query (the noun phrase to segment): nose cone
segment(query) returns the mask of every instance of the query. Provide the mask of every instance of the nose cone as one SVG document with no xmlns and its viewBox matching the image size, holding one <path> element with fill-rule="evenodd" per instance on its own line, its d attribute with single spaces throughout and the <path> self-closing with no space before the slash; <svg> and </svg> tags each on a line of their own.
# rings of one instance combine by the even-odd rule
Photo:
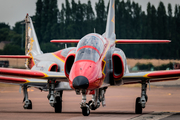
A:
<svg viewBox="0 0 180 120">
<path fill-rule="evenodd" d="M 74 78 L 73 83 L 73 87 L 76 89 L 87 89 L 89 85 L 89 82 L 87 78 L 83 76 L 78 76 Z"/>
</svg>

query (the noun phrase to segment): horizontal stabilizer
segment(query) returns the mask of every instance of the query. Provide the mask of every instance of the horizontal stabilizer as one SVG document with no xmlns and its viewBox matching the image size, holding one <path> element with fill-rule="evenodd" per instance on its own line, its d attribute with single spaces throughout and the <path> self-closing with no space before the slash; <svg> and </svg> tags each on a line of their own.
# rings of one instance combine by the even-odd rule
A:
<svg viewBox="0 0 180 120">
<path fill-rule="evenodd" d="M 74 39 L 68 40 L 70 39 L 65 39 L 61 40 L 51 40 L 52 43 L 77 43 L 81 40 Z"/>
<path fill-rule="evenodd" d="M 60 72 L 48 72 L 48 71 L 46 72 L 42 71 L 44 72 L 32 70 L 19 69 L 5 68 L 0 68 L 0 75 L 13 76 L 23 77 L 43 79 L 56 79 L 57 81 L 61 81 L 68 82 L 68 81 L 64 73 Z"/>
<path fill-rule="evenodd" d="M 123 44 L 134 44 L 147 43 L 168 43 L 172 41 L 168 40 L 147 40 L 143 39 L 145 40 L 141 39 L 118 39 L 114 42 L 116 43 Z"/>
<path fill-rule="evenodd" d="M 26 58 L 33 58 L 31 56 L 21 55 L 0 55 L 0 58 L 23 58 L 21 59 Z"/>
</svg>

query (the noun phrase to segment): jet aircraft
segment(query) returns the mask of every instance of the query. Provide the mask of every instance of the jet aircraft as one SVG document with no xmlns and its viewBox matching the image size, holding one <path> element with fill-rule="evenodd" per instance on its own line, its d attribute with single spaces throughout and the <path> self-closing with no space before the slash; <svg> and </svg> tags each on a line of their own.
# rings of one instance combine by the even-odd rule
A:
<svg viewBox="0 0 180 120">
<path fill-rule="evenodd" d="M 105 95 L 106 91 L 109 86 L 117 86 L 125 84 L 130 84 L 141 83 L 141 93 L 140 97 L 137 97 L 135 105 L 135 113 L 140 114 L 142 113 L 142 109 L 145 108 L 148 97 L 146 93 L 147 85 L 148 83 L 153 82 L 173 80 L 179 79 L 180 75 L 180 70 L 157 71 L 130 73 L 127 66 L 126 57 L 123 51 L 119 48 L 114 47 L 117 44 L 121 44 L 128 43 L 126 44 L 137 43 L 167 43 L 171 41 L 167 40 L 138 40 L 116 39 L 115 30 L 115 0 L 110 0 L 110 2 L 107 20 L 105 33 L 101 35 L 97 33 L 91 33 L 83 37 L 79 40 L 53 40 L 50 42 L 65 43 L 78 43 L 77 47 L 72 47 L 64 49 L 51 53 L 43 53 L 40 48 L 33 25 L 31 18 L 27 15 L 25 19 L 26 27 L 26 32 L 25 55 L 21 56 L 17 56 L 11 55 L 10 56 L 2 55 L 0 57 L 3 58 L 26 58 L 26 66 L 28 70 L 22 69 L 0 68 L 0 82 L 20 85 L 22 87 L 24 94 L 24 109 L 32 109 L 32 102 L 28 98 L 27 87 L 35 87 L 41 90 L 50 92 L 47 97 L 51 106 L 55 108 L 55 112 L 59 113 L 62 112 L 62 95 L 64 90 L 74 90 L 77 95 L 82 95 L 82 100 L 80 104 L 80 107 L 84 116 L 88 116 L 90 114 L 90 110 L 95 110 L 101 106 L 99 105 L 105 106 Z M 87 95 L 92 95 L 92 99 L 89 101 L 85 100 Z"/>
</svg>

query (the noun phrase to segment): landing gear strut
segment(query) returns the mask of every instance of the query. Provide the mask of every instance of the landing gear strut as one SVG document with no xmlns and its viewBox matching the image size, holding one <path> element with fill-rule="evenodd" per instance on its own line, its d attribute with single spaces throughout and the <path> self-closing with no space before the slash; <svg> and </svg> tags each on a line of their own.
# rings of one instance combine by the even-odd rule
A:
<svg viewBox="0 0 180 120">
<path fill-rule="evenodd" d="M 102 102 L 102 104 L 103 108 L 106 104 L 105 103 L 105 94 L 104 96 L 106 88 L 102 88 L 104 89 L 98 89 L 94 90 L 94 94 L 92 94 L 92 100 L 90 100 L 87 104 L 86 101 L 86 90 L 82 90 L 82 102 L 80 104 L 81 110 L 82 108 L 82 113 L 84 116 L 88 116 L 90 113 L 90 109 L 93 110 L 95 110 L 100 107 L 100 102 Z"/>
<path fill-rule="evenodd" d="M 55 80 L 49 80 L 49 93 L 47 97 L 49 99 L 49 103 L 53 108 L 54 106 L 55 113 L 61 113 L 62 111 L 62 97 L 63 91 L 56 91 L 55 93 Z"/>
<path fill-rule="evenodd" d="M 32 104 L 31 100 L 28 99 L 28 96 L 27 87 L 28 89 L 27 85 L 24 85 L 23 88 L 24 97 L 23 101 L 24 103 L 23 108 L 26 109 L 32 109 Z"/>
<path fill-rule="evenodd" d="M 145 108 L 146 103 L 148 98 L 146 94 L 147 87 L 146 80 L 142 80 L 142 86 L 141 93 L 141 97 L 136 98 L 135 112 L 137 114 L 142 114 L 142 109 Z"/>
<path fill-rule="evenodd" d="M 82 102 L 80 104 L 82 111 L 82 113 L 84 116 L 88 116 L 90 113 L 90 109 L 87 103 L 86 102 L 86 90 L 82 90 Z"/>
</svg>

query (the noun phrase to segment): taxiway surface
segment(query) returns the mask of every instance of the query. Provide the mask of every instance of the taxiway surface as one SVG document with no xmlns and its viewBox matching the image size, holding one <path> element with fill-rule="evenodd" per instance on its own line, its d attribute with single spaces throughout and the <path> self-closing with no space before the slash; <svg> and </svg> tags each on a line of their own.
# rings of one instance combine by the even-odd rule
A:
<svg viewBox="0 0 180 120">
<path fill-rule="evenodd" d="M 23 102 L 23 93 L 19 94 L 19 86 L 9 85 L 0 85 L 0 120 L 41 120 L 65 120 L 63 119 L 70 120 L 97 120 L 101 119 L 106 120 L 129 120 L 127 119 L 136 120 L 154 120 L 158 119 L 167 120 L 171 119 L 172 120 L 180 119 L 180 86 L 174 86 L 176 87 L 170 86 L 166 87 L 160 86 L 156 87 L 152 86 L 150 91 L 147 89 L 148 101 L 144 110 L 143 108 L 143 114 L 136 114 L 134 113 L 136 97 L 140 97 L 141 89 L 140 85 L 131 86 L 127 86 L 109 87 L 107 90 L 105 95 L 106 99 L 106 107 L 101 107 L 95 111 L 91 111 L 90 115 L 86 117 L 82 115 L 79 103 L 81 102 L 81 95 L 76 95 L 74 91 L 64 91 L 63 96 L 63 104 L 62 113 L 54 113 L 54 109 L 49 105 L 47 97 L 48 92 L 42 92 L 35 88 L 28 88 L 29 94 L 29 98 L 32 102 L 33 106 L 33 110 L 24 110 L 22 100 Z M 88 100 L 90 100 L 92 96 L 88 95 Z"/>
</svg>

